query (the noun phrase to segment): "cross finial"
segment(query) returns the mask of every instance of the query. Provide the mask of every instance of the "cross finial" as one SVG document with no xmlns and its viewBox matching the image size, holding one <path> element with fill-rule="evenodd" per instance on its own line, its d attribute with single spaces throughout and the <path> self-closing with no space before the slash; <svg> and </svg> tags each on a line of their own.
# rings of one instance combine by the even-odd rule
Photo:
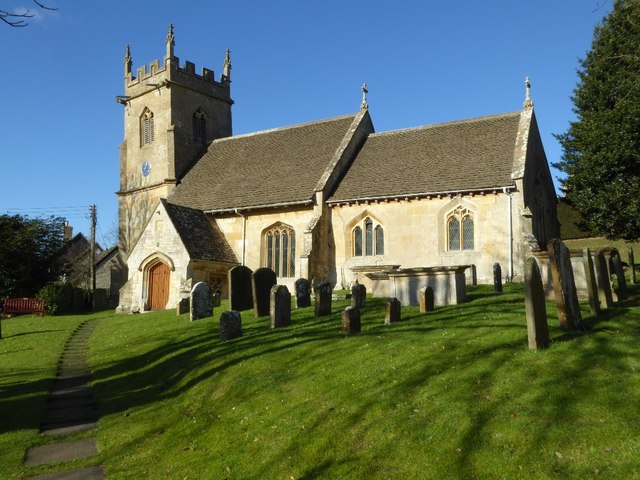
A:
<svg viewBox="0 0 640 480">
<path fill-rule="evenodd" d="M 367 95 L 368 91 L 366 84 L 364 82 L 361 88 L 362 92 L 362 98 L 361 109 L 368 109 Z"/>
<path fill-rule="evenodd" d="M 530 79 L 527 75 L 527 77 L 525 77 L 525 93 L 526 91 L 525 100 L 523 106 L 525 108 L 533 107 L 533 103 L 531 97 L 531 88 Z"/>
</svg>

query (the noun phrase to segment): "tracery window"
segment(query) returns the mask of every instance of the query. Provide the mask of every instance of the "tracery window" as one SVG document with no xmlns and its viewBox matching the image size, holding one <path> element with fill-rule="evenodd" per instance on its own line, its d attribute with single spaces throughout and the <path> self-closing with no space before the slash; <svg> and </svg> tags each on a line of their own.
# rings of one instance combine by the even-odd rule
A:
<svg viewBox="0 0 640 480">
<path fill-rule="evenodd" d="M 198 109 L 194 114 L 192 120 L 193 140 L 198 143 L 204 143 L 206 140 L 206 116 L 202 109 Z"/>
<path fill-rule="evenodd" d="M 150 144 L 154 141 L 154 118 L 153 114 L 149 109 L 145 109 L 141 117 L 141 123 L 140 127 L 141 139 L 140 141 L 142 146 Z"/>
<path fill-rule="evenodd" d="M 448 250 L 474 250 L 474 221 L 472 212 L 464 207 L 460 206 L 448 215 L 447 222 Z"/>
<path fill-rule="evenodd" d="M 356 256 L 364 256 L 383 255 L 384 253 L 384 234 L 383 227 L 379 224 L 374 227 L 374 222 L 370 217 L 366 217 L 363 221 L 354 228 L 352 232 L 353 250 L 353 255 Z M 364 232 L 364 240 L 363 237 L 363 230 Z"/>
<path fill-rule="evenodd" d="M 295 232 L 292 227 L 284 224 L 278 224 L 265 231 L 264 236 L 264 262 L 265 266 L 272 269 L 278 277 L 295 277 Z"/>
</svg>

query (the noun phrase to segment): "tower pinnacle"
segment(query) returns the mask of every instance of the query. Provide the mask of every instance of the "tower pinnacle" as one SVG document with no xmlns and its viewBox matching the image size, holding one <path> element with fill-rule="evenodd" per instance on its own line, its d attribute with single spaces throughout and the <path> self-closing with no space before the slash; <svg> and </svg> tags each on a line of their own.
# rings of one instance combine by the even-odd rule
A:
<svg viewBox="0 0 640 480">
<path fill-rule="evenodd" d="M 166 54 L 167 58 L 173 58 L 174 56 L 175 37 L 174 36 L 174 27 L 172 23 L 169 26 L 169 28 L 166 40 Z"/>
<path fill-rule="evenodd" d="M 226 81 L 230 81 L 231 72 L 231 68 L 230 49 L 227 49 L 225 58 L 223 66 L 223 71 L 222 75 L 225 80 L 226 78 Z"/>
<path fill-rule="evenodd" d="M 529 76 L 525 77 L 525 93 L 526 91 L 525 100 L 523 106 L 525 108 L 529 108 L 533 107 L 533 103 L 531 97 L 531 86 Z"/>
<path fill-rule="evenodd" d="M 128 44 L 126 47 L 124 61 L 124 70 L 125 76 L 131 74 L 132 64 L 132 60 L 130 47 Z"/>
<path fill-rule="evenodd" d="M 368 109 L 368 105 L 367 98 L 368 91 L 366 83 L 363 83 L 362 88 L 361 86 L 362 94 L 362 98 L 361 109 L 365 110 Z"/>
</svg>

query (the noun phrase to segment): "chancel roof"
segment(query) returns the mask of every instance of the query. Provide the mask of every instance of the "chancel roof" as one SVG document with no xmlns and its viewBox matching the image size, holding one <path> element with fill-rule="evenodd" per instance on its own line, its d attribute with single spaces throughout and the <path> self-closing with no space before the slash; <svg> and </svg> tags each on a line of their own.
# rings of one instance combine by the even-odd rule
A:
<svg viewBox="0 0 640 480">
<path fill-rule="evenodd" d="M 505 114 L 369 135 L 358 155 L 331 197 L 328 202 L 344 202 L 359 200 L 482 190 L 513 185 L 512 173 L 520 116 L 520 112 Z"/>
<path fill-rule="evenodd" d="M 239 263 L 232 249 L 217 224 L 214 218 L 206 215 L 203 211 L 193 209 L 172 204 L 163 199 L 162 201 L 170 218 L 189 254 L 190 258 L 194 259 L 236 264 Z"/>
<path fill-rule="evenodd" d="M 355 114 L 325 120 L 255 133 L 230 137 L 213 141 L 204 155 L 185 176 L 169 197 L 170 203 L 205 211 L 220 211 L 253 207 L 264 207 L 287 204 L 298 204 L 310 202 L 314 195 L 315 187 L 332 160 L 355 118 Z"/>
</svg>

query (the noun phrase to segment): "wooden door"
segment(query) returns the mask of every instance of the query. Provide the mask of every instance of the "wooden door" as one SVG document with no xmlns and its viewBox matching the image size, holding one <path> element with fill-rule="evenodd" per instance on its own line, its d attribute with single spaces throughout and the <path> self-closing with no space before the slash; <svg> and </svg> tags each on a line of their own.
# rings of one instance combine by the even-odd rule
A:
<svg viewBox="0 0 640 480">
<path fill-rule="evenodd" d="M 158 263 L 151 268 L 149 274 L 149 288 L 148 305 L 151 310 L 161 310 L 165 309 L 168 301 L 169 291 L 170 269 L 165 263 Z"/>
</svg>

